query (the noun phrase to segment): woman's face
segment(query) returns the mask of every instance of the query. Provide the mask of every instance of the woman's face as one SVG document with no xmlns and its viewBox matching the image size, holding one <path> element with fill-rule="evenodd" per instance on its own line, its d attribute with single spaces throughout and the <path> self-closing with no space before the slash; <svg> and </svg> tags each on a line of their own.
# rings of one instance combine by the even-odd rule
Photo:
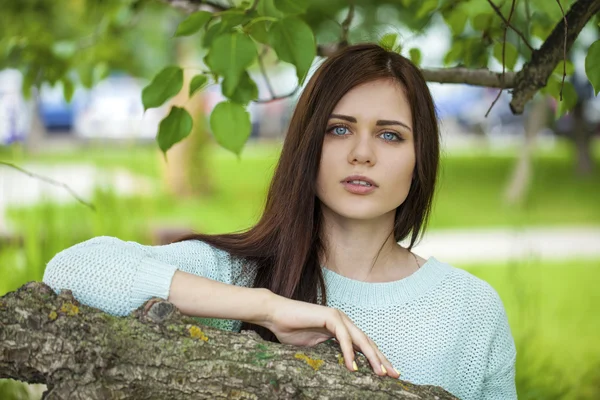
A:
<svg viewBox="0 0 600 400">
<path fill-rule="evenodd" d="M 402 88 L 393 80 L 378 80 L 355 87 L 346 94 L 335 107 L 329 119 L 323 145 L 317 181 L 317 196 L 324 207 L 345 218 L 366 220 L 380 217 L 388 213 L 394 213 L 396 208 L 404 202 L 409 191 L 415 166 L 415 155 L 410 106 Z M 361 175 L 371 182 L 371 187 L 359 178 L 348 178 L 354 175 Z"/>
</svg>

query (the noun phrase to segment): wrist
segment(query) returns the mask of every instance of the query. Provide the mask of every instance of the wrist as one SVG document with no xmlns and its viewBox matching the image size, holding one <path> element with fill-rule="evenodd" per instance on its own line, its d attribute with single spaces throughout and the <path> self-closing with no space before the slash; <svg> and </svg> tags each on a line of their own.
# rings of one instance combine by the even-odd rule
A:
<svg viewBox="0 0 600 400">
<path fill-rule="evenodd" d="M 272 322 L 272 318 L 275 300 L 280 296 L 278 296 L 268 289 L 264 288 L 256 289 L 257 293 L 257 298 L 258 300 L 256 306 L 257 311 L 253 319 L 247 322 L 264 327 L 268 329 Z"/>
</svg>

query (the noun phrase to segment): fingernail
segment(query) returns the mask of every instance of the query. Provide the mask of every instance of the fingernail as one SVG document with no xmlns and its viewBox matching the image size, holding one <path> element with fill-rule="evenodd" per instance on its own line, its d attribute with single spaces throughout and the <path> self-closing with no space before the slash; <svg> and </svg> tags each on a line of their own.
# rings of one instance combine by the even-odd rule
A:
<svg viewBox="0 0 600 400">
<path fill-rule="evenodd" d="M 381 368 L 383 372 L 383 373 L 387 374 L 387 371 L 383 364 L 382 363 Z"/>
<path fill-rule="evenodd" d="M 394 370 L 399 376 L 400 374 L 400 372 L 398 370 L 394 368 Z"/>
<path fill-rule="evenodd" d="M 358 367 L 355 361 L 353 361 L 353 367 L 355 371 L 358 371 Z"/>
</svg>

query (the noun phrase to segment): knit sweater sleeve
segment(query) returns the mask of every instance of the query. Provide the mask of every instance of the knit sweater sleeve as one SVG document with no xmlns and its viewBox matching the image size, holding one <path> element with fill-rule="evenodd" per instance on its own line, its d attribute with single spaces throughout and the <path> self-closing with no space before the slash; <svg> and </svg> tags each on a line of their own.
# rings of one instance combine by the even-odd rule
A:
<svg viewBox="0 0 600 400">
<path fill-rule="evenodd" d="M 152 297 L 168 298 L 171 281 L 176 269 L 225 283 L 249 286 L 253 280 L 251 274 L 242 275 L 242 263 L 231 258 L 228 253 L 200 241 L 187 241 L 160 246 L 145 246 L 135 242 L 126 242 L 113 237 L 101 236 L 79 243 L 56 254 L 47 265 L 42 281 L 58 293 L 63 289 L 70 289 L 77 300 L 84 304 L 118 316 L 126 316 Z"/>
<path fill-rule="evenodd" d="M 497 316 L 492 339 L 490 345 L 490 349 L 483 387 L 482 399 L 487 400 L 517 400 L 517 395 L 515 381 L 516 348 L 514 341 L 509 325 L 506 313 L 500 297 L 494 291 L 495 297 L 493 308 Z"/>
</svg>

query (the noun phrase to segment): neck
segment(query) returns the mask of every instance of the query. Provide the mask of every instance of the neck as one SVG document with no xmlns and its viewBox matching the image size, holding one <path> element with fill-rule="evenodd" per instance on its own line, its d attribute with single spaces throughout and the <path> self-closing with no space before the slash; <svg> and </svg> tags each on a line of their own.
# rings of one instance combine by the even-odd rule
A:
<svg viewBox="0 0 600 400">
<path fill-rule="evenodd" d="M 406 249 L 397 244 L 394 238 L 393 231 L 395 211 L 370 220 L 359 220 L 342 217 L 323 206 L 323 222 L 321 235 L 324 243 L 324 253 L 320 261 L 326 268 L 351 279 L 368 282 L 384 282 L 398 280 L 411 274 L 419 268 L 415 257 Z"/>
</svg>

